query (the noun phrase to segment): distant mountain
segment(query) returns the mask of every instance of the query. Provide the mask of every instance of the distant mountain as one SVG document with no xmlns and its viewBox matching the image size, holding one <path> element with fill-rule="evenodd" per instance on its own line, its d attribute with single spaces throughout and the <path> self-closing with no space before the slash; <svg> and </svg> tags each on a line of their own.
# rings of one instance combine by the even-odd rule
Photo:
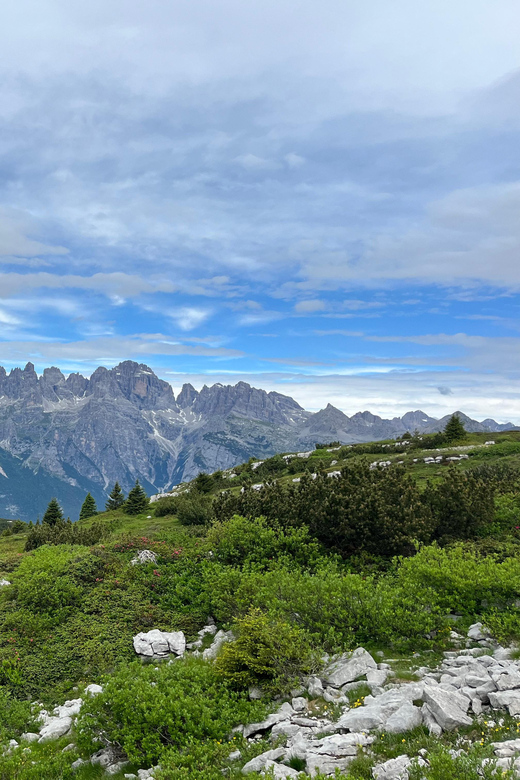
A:
<svg viewBox="0 0 520 780">
<path fill-rule="evenodd" d="M 8 373 L 0 366 L 0 516 L 33 520 L 42 515 L 51 496 L 56 495 L 67 513 L 75 520 L 87 491 L 92 493 L 101 507 L 116 479 L 127 491 L 138 478 L 148 493 L 155 493 L 194 476 L 201 470 L 212 471 L 233 466 L 253 456 L 263 458 L 279 452 L 310 448 L 320 441 L 360 442 L 393 437 L 415 429 L 427 431 L 442 430 L 448 417 L 438 421 L 421 411 L 407 412 L 402 418 L 384 419 L 364 410 L 350 417 L 331 405 L 316 413 L 307 412 L 289 396 L 252 387 L 243 381 L 234 386 L 218 384 L 198 390 L 186 383 L 176 399 L 170 384 L 158 378 L 148 366 L 125 360 L 113 369 L 99 368 L 88 379 L 77 373 L 65 377 L 57 367 L 48 368 L 38 377 L 31 362 Z M 514 427 L 487 420 L 479 423 L 459 413 L 467 429 L 494 432 Z"/>
</svg>

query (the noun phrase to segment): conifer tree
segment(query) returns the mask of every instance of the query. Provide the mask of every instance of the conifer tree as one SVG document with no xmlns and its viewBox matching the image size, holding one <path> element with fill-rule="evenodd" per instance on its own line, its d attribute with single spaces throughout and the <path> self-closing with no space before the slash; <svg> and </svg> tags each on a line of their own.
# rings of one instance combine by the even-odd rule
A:
<svg viewBox="0 0 520 780">
<path fill-rule="evenodd" d="M 93 516 L 98 514 L 96 503 L 93 497 L 89 492 L 86 497 L 82 505 L 79 516 L 79 521 Z"/>
<path fill-rule="evenodd" d="M 56 525 L 64 520 L 63 512 L 56 498 L 52 498 L 49 503 L 43 518 L 42 522 L 52 526 Z"/>
<path fill-rule="evenodd" d="M 116 481 L 107 501 L 105 505 L 106 511 L 114 510 L 120 507 L 124 504 L 125 500 L 124 494 L 118 482 Z"/>
<path fill-rule="evenodd" d="M 443 432 L 445 437 L 448 442 L 452 442 L 464 438 L 466 434 L 466 431 L 463 424 L 457 414 L 453 414 L 450 419 L 447 423 L 445 427 Z"/>
<path fill-rule="evenodd" d="M 149 499 L 137 479 L 134 486 L 130 491 L 124 507 L 125 514 L 136 515 L 144 511 L 144 509 L 149 505 Z"/>
<path fill-rule="evenodd" d="M 194 485 L 195 489 L 201 493 L 209 493 L 214 485 L 214 480 L 212 476 L 204 472 L 200 472 L 197 476 L 194 481 Z"/>
</svg>

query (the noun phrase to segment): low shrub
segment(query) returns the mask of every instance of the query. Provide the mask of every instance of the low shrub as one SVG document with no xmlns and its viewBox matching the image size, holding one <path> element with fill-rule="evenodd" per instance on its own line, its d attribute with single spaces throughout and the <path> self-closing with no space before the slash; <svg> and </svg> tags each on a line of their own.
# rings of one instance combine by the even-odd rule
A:
<svg viewBox="0 0 520 780">
<path fill-rule="evenodd" d="M 12 578 L 12 598 L 16 599 L 19 606 L 37 613 L 58 613 L 62 610 L 80 603 L 85 583 L 93 581 L 100 568 L 100 561 L 83 547 L 65 545 L 52 547 L 45 545 L 23 559 Z"/>
<path fill-rule="evenodd" d="M 296 686 L 301 675 L 310 673 L 314 662 L 309 639 L 302 630 L 284 621 L 265 614 L 257 609 L 253 609 L 243 618 L 238 620 L 235 627 L 237 639 L 224 645 L 216 661 L 216 669 L 232 687 L 238 689 L 245 689 L 255 684 L 265 692 L 271 694 L 285 693 Z"/>
<path fill-rule="evenodd" d="M 284 529 L 276 525 L 272 527 L 264 517 L 248 519 L 237 515 L 227 521 L 217 522 L 212 525 L 207 536 L 207 543 L 216 560 L 226 565 L 240 566 L 253 564 L 267 566 L 274 560 L 285 561 L 287 565 L 292 561 L 297 565 L 312 568 L 321 557 L 320 546 L 316 540 L 312 539 L 306 527 Z"/>
<path fill-rule="evenodd" d="M 176 504 L 176 514 L 182 525 L 206 525 L 210 523 L 214 516 L 213 509 L 213 503 L 210 496 L 198 491 L 192 491 L 181 494 L 177 499 Z"/>
<path fill-rule="evenodd" d="M 170 747 L 181 750 L 206 740 L 222 740 L 230 733 L 232 728 L 242 722 L 250 722 L 262 718 L 266 711 L 263 705 L 249 701 L 246 695 L 232 690 L 217 673 L 213 665 L 196 658 L 187 658 L 170 665 L 143 665 L 137 661 L 120 668 L 106 682 L 103 693 L 85 701 L 77 723 L 78 745 L 87 756 L 107 741 L 120 745 L 130 759 L 146 766 L 157 763 L 164 749 Z"/>
</svg>

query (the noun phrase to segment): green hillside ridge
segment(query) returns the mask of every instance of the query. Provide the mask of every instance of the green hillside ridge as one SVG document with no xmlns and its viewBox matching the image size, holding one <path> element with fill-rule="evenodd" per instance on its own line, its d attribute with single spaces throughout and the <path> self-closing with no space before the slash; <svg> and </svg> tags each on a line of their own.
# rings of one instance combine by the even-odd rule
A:
<svg viewBox="0 0 520 780">
<path fill-rule="evenodd" d="M 109 692 L 87 706 L 71 735 L 0 756 L 0 779 L 105 778 L 101 766 L 70 767 L 80 757 L 87 759 L 101 743 L 99 735 L 123 748 L 131 762 L 116 778 L 159 763 L 156 780 L 239 778 L 245 762 L 273 746 L 265 738 L 251 743 L 231 730 L 239 723 L 258 721 L 273 710 L 273 696 L 289 700 L 301 677 L 320 669 L 323 653 L 334 654 L 362 646 L 392 666 L 398 680 L 412 679 L 417 668 L 435 663 L 452 646 L 451 629 L 463 634 L 471 624 L 481 621 L 503 645 L 520 643 L 520 432 L 470 434 L 449 443 L 439 433 L 351 446 L 321 446 L 302 458 L 277 455 L 256 466 L 254 459 L 229 471 L 200 476 L 131 516 L 125 506 L 69 524 L 58 523 L 44 545 L 37 526 L 13 534 L 7 526 L 0 535 L 0 578 L 12 583 L 0 588 L 0 740 L 4 743 L 34 729 L 32 702 L 39 701 L 49 709 L 81 694 L 88 683 L 103 683 Z M 483 723 L 432 738 L 423 726 L 401 735 L 384 735 L 337 779 L 347 780 L 371 779 L 373 763 L 406 753 L 414 757 L 424 747 L 432 757 L 426 780 L 476 780 L 484 756 L 493 756 L 489 743 L 519 737 L 517 720 L 506 715 L 495 729 Z M 131 638 L 150 629 L 184 632 L 188 642 L 195 641 L 210 615 L 221 629 L 233 631 L 236 639 L 223 648 L 216 662 L 190 658 L 155 667 L 137 662 Z M 155 553 L 157 562 L 131 566 L 131 560 L 144 548 Z M 309 705 L 315 714 L 331 710 L 331 705 L 318 696 Z M 258 703 L 247 698 L 250 686 L 261 687 L 265 696 Z M 486 777 L 514 777 L 488 768 Z M 457 760 L 446 751 L 455 746 L 464 752 Z M 242 758 L 230 763 L 227 756 L 238 748 Z M 442 456 L 442 462 L 427 465 L 423 459 Z M 355 694 L 360 702 L 368 690 L 359 689 Z"/>
</svg>

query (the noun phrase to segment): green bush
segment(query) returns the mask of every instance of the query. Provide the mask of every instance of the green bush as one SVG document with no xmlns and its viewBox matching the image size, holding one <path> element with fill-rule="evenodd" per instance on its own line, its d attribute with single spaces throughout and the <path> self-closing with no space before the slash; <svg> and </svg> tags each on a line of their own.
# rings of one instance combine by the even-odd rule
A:
<svg viewBox="0 0 520 780">
<path fill-rule="evenodd" d="M 442 628 L 444 611 L 436 602 L 436 593 L 429 587 L 397 582 L 393 574 L 377 580 L 373 577 L 346 573 L 334 564 L 323 564 L 314 573 L 280 566 L 268 571 L 241 571 L 235 568 L 210 565 L 205 566 L 205 585 L 211 604 L 211 612 L 218 621 L 224 622 L 247 615 L 252 606 L 305 630 L 312 638 L 314 643 L 330 651 L 336 651 L 368 642 L 390 642 L 399 646 L 418 647 L 426 642 L 425 636 Z"/>
<path fill-rule="evenodd" d="M 498 563 L 493 556 L 482 557 L 462 544 L 458 544 L 444 550 L 434 545 L 425 547 L 413 558 L 402 560 L 397 573 L 397 581 L 405 590 L 413 592 L 414 588 L 420 589 L 429 588 L 433 593 L 435 602 L 443 609 L 473 616 L 493 607 L 503 611 L 510 608 L 511 604 L 520 597 L 520 558 L 508 558 Z"/>
<path fill-rule="evenodd" d="M 158 501 L 154 503 L 154 515 L 157 517 L 162 517 L 171 515 L 175 515 L 177 510 L 177 498 L 173 496 L 168 496 L 158 500 Z"/>
<path fill-rule="evenodd" d="M 124 666 L 107 680 L 102 694 L 86 700 L 77 723 L 78 745 L 88 756 L 106 740 L 120 745 L 130 759 L 146 766 L 157 763 L 165 747 L 184 749 L 195 743 L 210 739 L 223 740 L 235 725 L 260 718 L 265 714 L 264 706 L 249 701 L 245 694 L 233 691 L 218 675 L 213 665 L 196 658 L 187 658 L 170 665 L 143 665 L 137 661 Z"/>
<path fill-rule="evenodd" d="M 235 515 L 229 521 L 217 522 L 212 525 L 207 536 L 207 544 L 217 561 L 227 565 L 240 566 L 247 564 L 254 564 L 267 566 L 274 560 L 289 562 L 293 560 L 295 564 L 306 567 L 312 567 L 321 557 L 319 544 L 311 538 L 306 527 L 284 529 L 270 526 L 265 518 L 256 518 L 248 519 Z"/>
<path fill-rule="evenodd" d="M 32 714 L 30 701 L 19 701 L 13 698 L 10 691 L 7 687 L 0 685 L 0 740 L 6 740 L 18 737 L 22 733 L 29 730 L 35 726 L 34 719 Z"/>
<path fill-rule="evenodd" d="M 24 558 L 13 576 L 13 588 L 12 597 L 16 598 L 18 605 L 36 613 L 55 613 L 78 604 L 81 600 L 85 583 L 93 580 L 100 566 L 99 560 L 83 547 L 62 545 L 53 547 L 43 546 Z"/>
<path fill-rule="evenodd" d="M 180 522 L 184 525 L 205 525 L 210 523 L 213 518 L 213 503 L 211 497 L 197 491 L 192 491 L 181 494 L 177 499 L 176 507 L 176 514 Z"/>
<path fill-rule="evenodd" d="M 473 749 L 468 753 L 463 753 L 459 756 L 452 756 L 447 747 L 439 746 L 436 750 L 429 752 L 427 757 L 429 766 L 421 767 L 417 764 L 409 769 L 409 780 L 513 780 L 516 775 L 513 771 L 505 770 L 496 767 L 496 762 L 492 760 L 489 764 L 483 767 L 482 762 L 484 758 L 489 758 L 490 750 Z"/>
<path fill-rule="evenodd" d="M 223 646 L 216 662 L 216 669 L 233 688 L 242 689 L 255 684 L 271 694 L 286 692 L 297 685 L 301 675 L 309 673 L 313 667 L 313 656 L 308 638 L 302 630 L 282 620 L 268 616 L 257 609 L 253 609 L 243 618 L 238 620 L 236 624 L 237 639 Z"/>
<path fill-rule="evenodd" d="M 424 500 L 430 507 L 436 522 L 435 539 L 446 541 L 453 539 L 469 539 L 486 534 L 494 519 L 494 489 L 487 481 L 477 476 L 470 471 L 460 471 L 451 466 L 445 474 L 443 480 L 435 485 L 429 484 L 424 493 Z"/>
<path fill-rule="evenodd" d="M 97 522 L 87 527 L 82 525 L 74 524 L 69 520 L 67 521 L 59 520 L 53 526 L 47 523 L 37 524 L 29 531 L 25 545 L 25 551 L 30 551 L 44 545 L 61 545 L 65 544 L 90 546 L 95 544 L 102 540 L 108 530 L 101 523 Z"/>
<path fill-rule="evenodd" d="M 411 554 L 414 549 L 414 540 L 429 541 L 435 525 L 429 504 L 425 503 L 416 485 L 403 468 L 397 466 L 387 470 L 378 469 L 370 470 L 367 464 L 355 464 L 342 470 L 340 478 L 332 479 L 321 473 L 314 479 L 305 475 L 298 484 L 286 486 L 280 483 L 266 484 L 260 492 L 248 488 L 240 495 L 225 494 L 216 499 L 214 507 L 217 519 L 226 520 L 236 513 L 250 518 L 264 516 L 272 525 L 276 520 L 283 526 L 308 527 L 311 535 L 327 547 L 345 557 L 363 552 L 388 557 L 398 554 Z"/>
</svg>

